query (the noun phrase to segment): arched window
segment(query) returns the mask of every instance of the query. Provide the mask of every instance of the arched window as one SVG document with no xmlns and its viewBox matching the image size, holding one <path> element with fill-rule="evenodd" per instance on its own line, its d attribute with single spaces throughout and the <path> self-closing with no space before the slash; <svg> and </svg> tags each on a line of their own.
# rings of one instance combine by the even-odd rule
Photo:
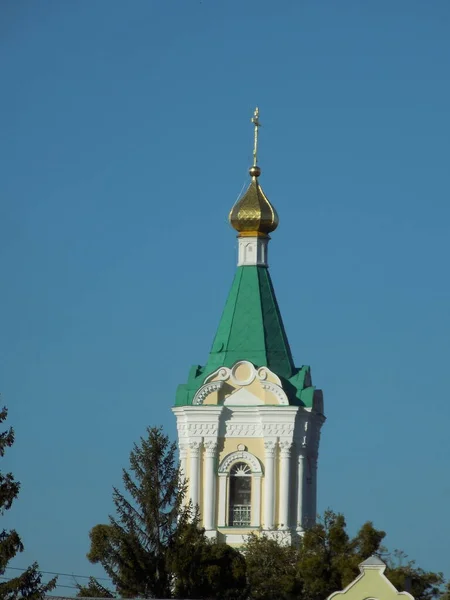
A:
<svg viewBox="0 0 450 600">
<path fill-rule="evenodd" d="M 248 527 L 251 523 L 251 488 L 252 484 L 251 469 L 245 462 L 239 462 L 234 464 L 230 471 L 229 498 L 229 525 L 236 527 Z"/>
<path fill-rule="evenodd" d="M 261 523 L 261 481 L 263 473 L 261 463 L 257 457 L 246 450 L 245 446 L 238 444 L 238 450 L 225 456 L 218 467 L 219 484 L 218 497 L 218 527 L 248 527 L 259 528 Z"/>
</svg>

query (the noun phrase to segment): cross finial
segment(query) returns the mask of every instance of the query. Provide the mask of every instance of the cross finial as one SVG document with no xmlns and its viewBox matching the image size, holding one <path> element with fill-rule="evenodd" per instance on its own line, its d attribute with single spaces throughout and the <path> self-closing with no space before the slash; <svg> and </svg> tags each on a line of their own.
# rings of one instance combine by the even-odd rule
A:
<svg viewBox="0 0 450 600">
<path fill-rule="evenodd" d="M 261 125 L 259 121 L 259 109 L 260 108 L 256 107 L 254 112 L 254 116 L 252 117 L 251 121 L 254 125 L 254 139 L 253 162 L 253 166 L 256 167 L 257 165 L 257 160 L 258 138 L 258 129 Z"/>
</svg>

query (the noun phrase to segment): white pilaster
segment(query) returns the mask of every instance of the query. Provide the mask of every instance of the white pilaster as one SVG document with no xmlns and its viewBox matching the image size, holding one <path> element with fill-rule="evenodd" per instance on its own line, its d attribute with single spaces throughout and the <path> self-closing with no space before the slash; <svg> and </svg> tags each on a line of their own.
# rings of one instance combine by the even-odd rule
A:
<svg viewBox="0 0 450 600">
<path fill-rule="evenodd" d="M 305 482 L 304 473 L 305 472 L 304 467 L 305 457 L 302 449 L 299 454 L 298 456 L 297 473 L 297 532 L 300 533 L 304 531 L 304 509 L 303 505 L 304 501 L 304 484 Z"/>
<path fill-rule="evenodd" d="M 274 503 L 275 498 L 274 494 L 275 488 L 275 454 L 276 446 L 275 441 L 270 441 L 265 441 L 265 495 L 264 502 L 265 500 L 264 521 L 264 529 L 269 530 L 274 528 Z"/>
<path fill-rule="evenodd" d="M 203 523 L 206 531 L 214 530 L 215 510 L 215 463 L 217 444 L 216 440 L 211 441 L 204 441 L 205 453 L 204 488 L 203 505 Z"/>
<path fill-rule="evenodd" d="M 187 465 L 188 447 L 186 443 L 180 443 L 179 446 L 180 471 L 180 475 L 182 479 L 186 478 L 187 470 Z"/>
<path fill-rule="evenodd" d="M 267 250 L 269 237 L 252 236 L 250 237 L 238 237 L 238 266 L 267 266 Z"/>
<path fill-rule="evenodd" d="M 252 480 L 253 482 L 252 496 L 253 500 L 252 502 L 251 517 L 251 527 L 260 527 L 261 523 L 261 479 L 262 479 L 260 474 L 253 474 Z"/>
<path fill-rule="evenodd" d="M 311 477 L 310 506 L 310 514 L 311 524 L 315 523 L 317 515 L 317 462 L 318 456 L 311 456 L 310 460 L 311 462 Z"/>
<path fill-rule="evenodd" d="M 225 527 L 227 521 L 226 517 L 227 505 L 227 481 L 228 477 L 227 473 L 219 473 L 219 495 L 218 518 L 218 527 Z"/>
<path fill-rule="evenodd" d="M 288 530 L 289 510 L 289 495 L 290 473 L 290 457 L 292 442 L 290 441 L 280 441 L 280 469 L 279 492 L 279 527 L 283 530 Z"/>
<path fill-rule="evenodd" d="M 200 459 L 200 455 L 201 441 L 191 441 L 189 445 L 190 449 L 190 483 L 189 487 L 190 493 L 190 498 L 194 506 L 194 507 L 199 504 L 199 481 Z"/>
</svg>

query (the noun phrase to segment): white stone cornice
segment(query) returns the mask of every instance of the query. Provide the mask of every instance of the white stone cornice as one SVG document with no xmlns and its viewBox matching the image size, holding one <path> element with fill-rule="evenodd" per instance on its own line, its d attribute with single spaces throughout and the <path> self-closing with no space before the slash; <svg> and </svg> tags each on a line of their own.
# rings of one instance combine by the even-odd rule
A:
<svg viewBox="0 0 450 600">
<path fill-rule="evenodd" d="M 227 421 L 226 426 L 226 437 L 263 437 L 262 428 L 261 424 L 257 423 L 247 423 Z"/>
<path fill-rule="evenodd" d="M 294 423 L 265 423 L 263 426 L 263 436 L 292 436 L 294 432 L 294 427 L 295 427 Z"/>
</svg>

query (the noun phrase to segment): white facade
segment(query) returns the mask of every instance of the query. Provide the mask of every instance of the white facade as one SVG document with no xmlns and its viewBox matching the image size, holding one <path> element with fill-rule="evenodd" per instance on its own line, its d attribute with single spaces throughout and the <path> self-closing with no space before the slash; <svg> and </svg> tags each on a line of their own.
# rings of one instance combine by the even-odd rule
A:
<svg viewBox="0 0 450 600">
<path fill-rule="evenodd" d="M 239 361 L 231 368 L 223 367 L 208 377 L 194 398 L 193 405 L 172 408 L 177 420 L 181 467 L 188 480 L 189 499 L 199 506 L 203 524 L 209 537 L 237 545 L 242 544 L 250 531 L 263 531 L 288 542 L 316 519 L 317 463 L 321 425 L 324 421 L 322 400 L 318 399 L 311 408 L 290 405 L 279 378 L 266 367 L 256 369 L 249 361 Z M 239 526 L 235 525 L 232 502 L 233 470 L 237 465 L 240 474 L 249 477 L 246 496 L 249 507 L 239 505 L 240 514 L 245 514 Z"/>
</svg>

